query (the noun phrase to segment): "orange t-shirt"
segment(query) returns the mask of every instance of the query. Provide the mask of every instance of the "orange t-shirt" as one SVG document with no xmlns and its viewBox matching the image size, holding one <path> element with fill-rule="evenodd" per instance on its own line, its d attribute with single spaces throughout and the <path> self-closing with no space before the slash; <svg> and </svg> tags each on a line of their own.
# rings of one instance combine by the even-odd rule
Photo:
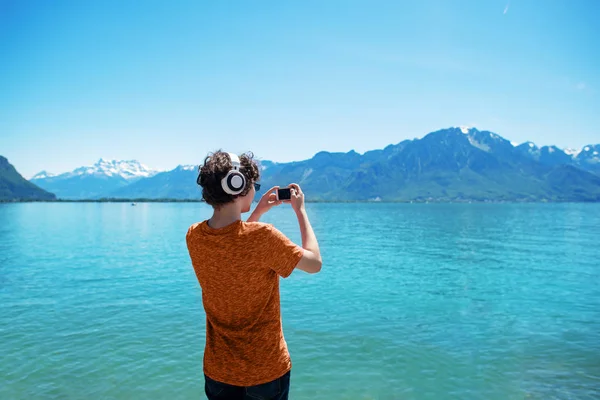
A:
<svg viewBox="0 0 600 400">
<path fill-rule="evenodd" d="M 204 373 L 213 380 L 237 386 L 251 386 L 273 381 L 291 370 L 291 361 L 281 324 L 279 284 L 279 276 L 288 277 L 302 257 L 303 250 L 270 224 L 238 221 L 219 229 L 212 229 L 206 221 L 190 226 L 185 238 L 194 270 L 202 290 L 202 300 L 206 315 L 206 343 L 204 357 Z"/>
</svg>

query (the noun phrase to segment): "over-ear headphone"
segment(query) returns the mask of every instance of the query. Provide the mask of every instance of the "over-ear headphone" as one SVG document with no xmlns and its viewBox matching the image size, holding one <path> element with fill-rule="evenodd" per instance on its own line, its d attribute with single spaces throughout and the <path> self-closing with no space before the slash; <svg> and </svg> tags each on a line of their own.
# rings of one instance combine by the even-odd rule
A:
<svg viewBox="0 0 600 400">
<path fill-rule="evenodd" d="M 222 187 L 225 192 L 231 195 L 238 195 L 243 192 L 246 186 L 246 178 L 240 171 L 241 164 L 240 160 L 237 155 L 232 153 L 228 153 L 229 156 L 233 165 L 233 169 L 229 171 L 225 177 L 221 181 Z"/>
</svg>

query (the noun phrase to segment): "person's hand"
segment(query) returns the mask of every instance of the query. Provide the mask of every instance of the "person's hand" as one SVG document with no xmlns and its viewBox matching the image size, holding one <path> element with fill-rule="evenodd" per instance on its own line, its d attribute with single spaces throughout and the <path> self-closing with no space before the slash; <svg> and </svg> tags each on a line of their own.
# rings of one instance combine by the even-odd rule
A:
<svg viewBox="0 0 600 400">
<path fill-rule="evenodd" d="M 277 196 L 276 192 L 279 186 L 274 186 L 265 193 L 261 198 L 256 207 L 254 212 L 260 215 L 265 213 L 270 210 L 274 206 L 282 205 L 282 201 L 277 200 Z"/>
<path fill-rule="evenodd" d="M 304 204 L 304 195 L 299 185 L 295 183 L 293 183 L 288 186 L 291 190 L 291 197 L 290 202 L 292 207 L 296 213 L 303 211 L 305 207 Z"/>
<path fill-rule="evenodd" d="M 276 192 L 279 186 L 275 186 L 270 189 L 262 196 L 254 210 L 249 218 L 248 218 L 247 222 L 258 222 L 261 216 L 268 211 L 274 206 L 282 204 L 282 201 L 277 200 L 277 196 Z"/>
</svg>

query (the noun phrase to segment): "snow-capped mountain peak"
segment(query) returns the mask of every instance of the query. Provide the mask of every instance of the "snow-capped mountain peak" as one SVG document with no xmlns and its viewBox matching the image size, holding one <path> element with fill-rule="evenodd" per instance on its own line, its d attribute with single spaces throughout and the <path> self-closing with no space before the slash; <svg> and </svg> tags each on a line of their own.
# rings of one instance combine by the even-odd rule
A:
<svg viewBox="0 0 600 400">
<path fill-rule="evenodd" d="M 80 177 L 87 176 L 105 177 L 116 178 L 121 178 L 130 181 L 155 176 L 158 172 L 135 160 L 109 160 L 101 157 L 94 165 L 80 167 L 70 172 L 64 173 L 58 175 L 50 174 L 45 171 L 40 172 L 30 179 L 45 179 L 53 177 L 60 179 L 65 179 L 80 176 Z"/>
<path fill-rule="evenodd" d="M 530 141 L 528 141 L 518 146 L 527 149 L 528 152 L 533 154 L 537 154 L 539 151 L 540 150 L 538 146 L 534 143 Z"/>
<path fill-rule="evenodd" d="M 521 153 L 522 155 L 526 155 L 531 157 L 534 159 L 539 161 L 539 158 L 543 152 L 536 144 L 530 141 L 527 141 L 515 147 L 515 149 Z"/>
<path fill-rule="evenodd" d="M 31 178 L 30 178 L 31 180 L 36 179 L 43 179 L 50 178 L 55 176 L 57 175 L 48 172 L 44 170 L 36 174 Z"/>
<path fill-rule="evenodd" d="M 583 162 L 590 164 L 600 164 L 600 144 L 598 145 L 589 145 L 585 146 L 577 156 L 577 159 Z"/>
<path fill-rule="evenodd" d="M 572 158 L 576 158 L 579 154 L 582 151 L 580 150 L 579 150 L 571 148 L 566 148 L 562 150 L 564 151 L 564 153 L 572 157 Z"/>
<path fill-rule="evenodd" d="M 465 134 L 471 145 L 489 153 L 493 153 L 497 154 L 506 152 L 508 149 L 513 147 L 508 140 L 497 134 L 489 131 L 480 131 L 475 128 L 469 128 L 467 133 Z"/>
<path fill-rule="evenodd" d="M 158 172 L 135 160 L 123 160 L 119 161 L 113 159 L 109 160 L 101 157 L 98 162 L 92 166 L 82 167 L 75 170 L 72 174 L 79 175 L 87 174 L 94 175 L 104 175 L 113 177 L 115 176 L 119 176 L 127 180 L 150 177 L 154 175 Z"/>
<path fill-rule="evenodd" d="M 196 171 L 198 170 L 198 166 L 196 165 L 178 165 L 174 170 L 192 171 Z"/>
</svg>

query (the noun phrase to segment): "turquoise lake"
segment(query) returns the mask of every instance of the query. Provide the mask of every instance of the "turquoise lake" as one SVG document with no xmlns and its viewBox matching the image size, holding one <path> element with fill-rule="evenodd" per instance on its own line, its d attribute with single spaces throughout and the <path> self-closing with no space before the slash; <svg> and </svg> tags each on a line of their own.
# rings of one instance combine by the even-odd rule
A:
<svg viewBox="0 0 600 400">
<path fill-rule="evenodd" d="M 600 204 L 372 204 L 307 204 L 307 209 L 321 247 L 324 265 L 320 274 L 312 275 L 297 271 L 281 282 L 283 328 L 293 361 L 290 399 L 600 399 Z M 210 207 L 199 203 L 101 204 L 97 203 L 28 203 L 0 205 L 0 399 L 205 399 L 202 370 L 205 324 L 200 291 L 187 252 L 184 236 L 190 224 L 210 217 Z M 300 244 L 296 219 L 290 208 L 282 205 L 263 217 Z"/>
</svg>

